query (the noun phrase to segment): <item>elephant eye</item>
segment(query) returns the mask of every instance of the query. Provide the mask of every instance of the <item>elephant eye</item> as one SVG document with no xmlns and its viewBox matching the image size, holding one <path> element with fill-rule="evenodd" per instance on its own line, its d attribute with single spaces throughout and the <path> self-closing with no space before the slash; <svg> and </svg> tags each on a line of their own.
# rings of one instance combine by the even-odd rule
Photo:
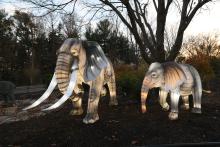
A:
<svg viewBox="0 0 220 147">
<path fill-rule="evenodd" d="M 156 78 L 157 77 L 156 73 L 152 73 L 151 76 L 152 78 Z"/>
<path fill-rule="evenodd" d="M 71 51 L 78 51 L 78 48 L 75 46 L 74 45 L 71 49 Z"/>
</svg>

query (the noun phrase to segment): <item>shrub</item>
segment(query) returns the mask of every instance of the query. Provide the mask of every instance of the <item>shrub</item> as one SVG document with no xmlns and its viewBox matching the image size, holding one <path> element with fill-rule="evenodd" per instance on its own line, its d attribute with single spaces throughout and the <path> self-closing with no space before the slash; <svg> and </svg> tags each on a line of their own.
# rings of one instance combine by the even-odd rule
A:
<svg viewBox="0 0 220 147">
<path fill-rule="evenodd" d="M 122 95 L 127 97 L 128 98 L 132 98 L 139 99 L 140 97 L 140 92 L 145 73 L 147 70 L 147 66 L 143 64 L 144 65 L 140 65 L 138 68 L 134 66 L 130 65 L 122 65 L 115 67 L 116 80 L 117 90 L 118 95 Z"/>
<path fill-rule="evenodd" d="M 44 74 L 43 77 L 43 84 L 46 84 L 46 86 L 50 86 L 49 85 L 52 79 L 53 75 L 54 74 Z"/>
<path fill-rule="evenodd" d="M 210 59 L 212 60 L 210 62 L 212 66 L 214 73 L 215 74 L 217 79 L 220 80 L 220 58 L 214 57 Z"/>
<path fill-rule="evenodd" d="M 199 54 L 195 55 L 190 56 L 187 60 L 186 58 L 186 63 L 187 63 L 193 66 L 197 69 L 199 73 L 204 86 L 204 87 L 209 88 L 210 86 L 209 84 L 210 80 L 214 79 L 215 75 L 214 71 L 212 65 L 211 67 L 210 57 L 202 53 L 198 53 Z"/>
<path fill-rule="evenodd" d="M 215 76 L 215 78 L 211 81 L 211 85 L 213 90 L 218 90 L 219 89 L 220 81 L 220 58 L 214 57 L 212 57 L 211 60 L 211 65 L 213 69 Z"/>
</svg>

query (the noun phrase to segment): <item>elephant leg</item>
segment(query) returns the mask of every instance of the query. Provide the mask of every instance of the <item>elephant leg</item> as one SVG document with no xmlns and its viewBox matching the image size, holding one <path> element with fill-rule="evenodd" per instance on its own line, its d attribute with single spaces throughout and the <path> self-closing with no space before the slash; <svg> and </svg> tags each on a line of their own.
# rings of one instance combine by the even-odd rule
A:
<svg viewBox="0 0 220 147">
<path fill-rule="evenodd" d="M 194 90 L 196 89 L 193 89 L 193 94 L 192 92 L 193 98 L 193 105 L 192 112 L 195 113 L 200 113 L 198 114 L 202 113 L 201 110 L 201 94 L 197 94 L 199 93 Z"/>
<path fill-rule="evenodd" d="M 110 106 L 114 106 L 118 105 L 118 102 L 116 96 L 116 84 L 114 76 L 112 77 L 111 77 L 107 84 L 109 88 L 110 98 L 109 104 Z"/>
<path fill-rule="evenodd" d="M 171 92 L 171 96 L 170 94 L 171 100 L 171 112 L 169 114 L 169 118 L 170 120 L 174 120 L 178 119 L 178 107 L 180 95 L 178 91 L 174 91 L 176 92 Z"/>
<path fill-rule="evenodd" d="M 183 104 L 181 105 L 181 109 L 185 110 L 189 110 L 189 96 L 182 96 Z"/>
<path fill-rule="evenodd" d="M 77 94 L 74 98 L 72 97 L 70 98 L 72 102 L 73 106 L 73 110 L 70 111 L 70 115 L 79 115 L 83 114 L 82 101 L 82 96 L 78 95 Z"/>
<path fill-rule="evenodd" d="M 101 90 L 103 85 L 103 82 L 100 82 L 98 77 L 98 79 L 92 82 L 90 88 L 88 103 L 87 113 L 84 119 L 83 120 L 84 123 L 87 124 L 95 123 L 98 119 L 99 121 L 98 110 L 98 105 L 100 97 Z"/>
<path fill-rule="evenodd" d="M 164 91 L 165 90 L 160 90 L 159 93 L 159 102 L 161 106 L 164 111 L 168 111 L 169 109 L 169 105 L 166 100 L 167 98 L 168 92 Z"/>
</svg>

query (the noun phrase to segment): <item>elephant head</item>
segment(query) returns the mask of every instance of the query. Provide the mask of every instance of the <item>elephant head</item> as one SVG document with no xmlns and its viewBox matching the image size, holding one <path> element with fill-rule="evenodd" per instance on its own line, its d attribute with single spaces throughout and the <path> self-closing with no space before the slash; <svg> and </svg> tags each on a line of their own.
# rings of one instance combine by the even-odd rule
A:
<svg viewBox="0 0 220 147">
<path fill-rule="evenodd" d="M 145 113 L 147 110 L 146 105 L 146 101 L 148 94 L 149 89 L 153 88 L 157 88 L 159 87 L 167 91 L 174 89 L 184 81 L 185 77 L 184 73 L 181 68 L 174 63 L 173 62 L 171 63 L 169 62 L 161 64 L 162 63 L 155 62 L 150 65 L 148 70 L 144 78 L 141 90 L 141 107 L 142 113 Z"/>
<path fill-rule="evenodd" d="M 78 70 L 79 69 L 82 71 L 84 80 L 86 82 L 91 81 L 96 79 L 96 78 L 100 73 L 101 69 L 105 68 L 106 67 L 108 63 L 107 59 L 98 43 L 90 41 L 86 41 L 78 40 L 70 38 L 65 41 L 61 47 L 57 52 L 58 56 L 56 66 L 55 72 L 58 85 L 59 89 L 61 92 L 65 92 L 69 82 L 70 74 L 72 71 L 72 74 L 75 68 Z"/>
<path fill-rule="evenodd" d="M 44 110 L 49 110 L 54 109 L 58 107 L 62 104 L 71 96 L 73 92 L 77 93 L 78 92 L 74 91 L 75 84 L 76 86 L 77 74 L 77 70 L 81 72 L 83 76 L 83 80 L 86 82 L 90 81 L 95 80 L 98 75 L 100 74 L 101 70 L 107 66 L 108 65 L 108 61 L 101 48 L 98 43 L 90 41 L 86 41 L 70 38 L 66 40 L 65 40 L 57 52 L 58 58 L 57 56 L 57 61 L 55 71 L 53 77 L 49 86 L 45 93 L 36 101 L 31 105 L 25 108 L 24 110 L 26 110 L 35 107 L 45 100 L 46 99 L 47 99 L 57 85 L 60 91 L 64 94 L 55 104 Z"/>
</svg>

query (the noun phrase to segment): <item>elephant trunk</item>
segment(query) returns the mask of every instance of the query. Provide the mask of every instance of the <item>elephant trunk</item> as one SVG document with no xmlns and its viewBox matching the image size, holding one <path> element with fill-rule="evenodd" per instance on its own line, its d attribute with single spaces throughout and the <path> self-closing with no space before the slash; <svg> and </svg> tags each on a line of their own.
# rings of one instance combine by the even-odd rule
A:
<svg viewBox="0 0 220 147">
<path fill-rule="evenodd" d="M 142 85 L 141 92 L 141 107 L 142 113 L 145 113 L 147 110 L 146 106 L 146 102 L 148 94 L 149 88 L 150 90 L 149 86 L 149 82 L 148 78 L 145 77 Z"/>
<path fill-rule="evenodd" d="M 73 62 L 73 58 L 70 54 L 64 53 L 60 53 L 58 56 L 56 64 L 56 68 L 55 71 L 58 87 L 60 91 L 60 92 L 64 94 L 66 91 L 70 81 L 71 69 L 72 64 Z"/>
</svg>

